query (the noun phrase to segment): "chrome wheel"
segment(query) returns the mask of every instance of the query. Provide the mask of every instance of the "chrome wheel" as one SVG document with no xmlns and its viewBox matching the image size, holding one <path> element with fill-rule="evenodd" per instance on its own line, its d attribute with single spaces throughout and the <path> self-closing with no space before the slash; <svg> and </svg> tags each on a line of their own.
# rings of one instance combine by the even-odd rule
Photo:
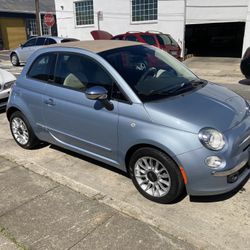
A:
<svg viewBox="0 0 250 250">
<path fill-rule="evenodd" d="M 16 55 L 14 54 L 13 56 L 12 54 L 11 61 L 13 65 L 17 65 L 18 63 L 18 59 Z"/>
<path fill-rule="evenodd" d="M 148 194 L 154 197 L 160 197 L 164 196 L 169 192 L 171 185 L 171 179 L 169 174 L 167 170 L 160 161 L 154 158 L 150 157 L 142 157 L 137 160 L 135 164 L 134 171 L 134 175 L 137 182 L 141 189 Z"/>
<path fill-rule="evenodd" d="M 22 145 L 26 145 L 28 143 L 29 139 L 29 133 L 27 127 L 25 123 L 21 118 L 17 117 L 16 117 L 12 119 L 11 126 L 12 132 L 15 139 L 18 143 Z"/>
</svg>

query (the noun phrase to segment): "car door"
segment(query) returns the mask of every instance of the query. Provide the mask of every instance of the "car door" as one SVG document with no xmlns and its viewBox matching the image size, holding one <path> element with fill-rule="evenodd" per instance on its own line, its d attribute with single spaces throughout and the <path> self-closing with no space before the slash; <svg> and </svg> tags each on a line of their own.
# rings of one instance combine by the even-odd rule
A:
<svg viewBox="0 0 250 250">
<path fill-rule="evenodd" d="M 57 54 L 55 53 L 46 53 L 42 54 L 35 59 L 27 73 L 26 77 L 20 79 L 24 79 L 18 83 L 23 85 L 22 90 L 22 97 L 28 107 L 33 120 L 35 122 L 38 129 L 35 133 L 39 133 L 39 139 L 46 139 L 47 134 L 45 129 L 45 124 L 43 116 L 43 105 L 44 93 L 46 84 L 53 79 L 54 75 L 54 70 Z"/>
<path fill-rule="evenodd" d="M 94 86 L 103 86 L 108 90 L 110 95 L 114 81 L 100 64 L 89 57 L 80 54 L 64 53 L 60 52 L 58 56 L 54 82 L 46 87 L 44 103 L 44 115 L 46 126 L 50 136 L 49 140 L 53 143 L 60 145 L 78 152 L 84 153 L 88 155 L 97 157 L 116 163 L 117 159 L 117 131 L 118 121 L 117 102 L 112 100 L 114 107 L 110 112 L 103 106 L 100 101 L 92 100 L 87 99 L 84 93 L 87 88 Z"/>
<path fill-rule="evenodd" d="M 22 62 L 26 62 L 30 54 L 30 52 L 32 49 L 36 44 L 37 37 L 36 39 L 36 37 L 34 38 L 29 39 L 26 43 L 21 46 L 19 52 L 19 60 Z"/>
</svg>

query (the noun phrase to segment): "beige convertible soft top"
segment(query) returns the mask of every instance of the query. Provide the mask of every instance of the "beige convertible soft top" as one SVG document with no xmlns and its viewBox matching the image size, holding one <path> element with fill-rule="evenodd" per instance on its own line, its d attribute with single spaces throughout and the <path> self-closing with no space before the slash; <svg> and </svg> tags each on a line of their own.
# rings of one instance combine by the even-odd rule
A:
<svg viewBox="0 0 250 250">
<path fill-rule="evenodd" d="M 89 41 L 79 41 L 73 42 L 61 43 L 54 45 L 50 45 L 50 47 L 56 47 L 75 48 L 79 48 L 84 49 L 97 53 L 101 52 L 118 48 L 123 47 L 130 46 L 134 46 L 142 44 L 143 43 L 134 42 L 130 41 L 118 40 L 93 40 Z"/>
</svg>

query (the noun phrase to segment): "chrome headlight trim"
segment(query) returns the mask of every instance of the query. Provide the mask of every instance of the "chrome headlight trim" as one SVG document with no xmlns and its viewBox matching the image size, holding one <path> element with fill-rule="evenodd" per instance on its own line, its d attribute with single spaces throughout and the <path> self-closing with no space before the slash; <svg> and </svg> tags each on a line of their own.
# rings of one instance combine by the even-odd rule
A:
<svg viewBox="0 0 250 250">
<path fill-rule="evenodd" d="M 218 151 L 223 149 L 226 143 L 225 140 L 224 136 L 221 132 L 216 129 L 212 128 L 205 128 L 201 129 L 198 136 L 201 143 L 207 148 L 214 151 Z"/>
</svg>

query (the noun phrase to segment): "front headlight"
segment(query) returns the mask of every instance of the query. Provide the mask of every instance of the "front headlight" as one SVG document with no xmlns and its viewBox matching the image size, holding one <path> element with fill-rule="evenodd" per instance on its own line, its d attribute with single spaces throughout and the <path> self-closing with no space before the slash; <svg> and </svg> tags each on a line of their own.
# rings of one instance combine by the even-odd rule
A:
<svg viewBox="0 0 250 250">
<path fill-rule="evenodd" d="M 3 90 L 10 89 L 15 82 L 15 79 L 14 81 L 6 82 L 3 87 Z"/>
<path fill-rule="evenodd" d="M 218 130 L 211 128 L 204 128 L 200 130 L 199 134 L 199 138 L 202 144 L 209 149 L 217 151 L 223 149 L 225 145 L 225 140 L 223 134 L 218 131 Z"/>
</svg>

